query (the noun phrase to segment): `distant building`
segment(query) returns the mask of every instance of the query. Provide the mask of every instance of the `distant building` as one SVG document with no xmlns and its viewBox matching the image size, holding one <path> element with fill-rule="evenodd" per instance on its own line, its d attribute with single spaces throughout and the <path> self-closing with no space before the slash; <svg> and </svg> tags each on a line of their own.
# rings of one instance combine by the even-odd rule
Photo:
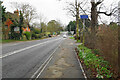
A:
<svg viewBox="0 0 120 80">
<path fill-rule="evenodd" d="M 12 32 L 20 33 L 20 29 L 18 25 L 19 23 L 19 11 L 17 10 L 15 11 L 13 12 L 15 13 L 7 12 L 6 11 L 5 18 L 6 16 L 6 20 L 3 24 L 3 29 L 2 27 L 3 31 L 3 39 L 9 39 L 9 34 L 14 33 Z M 25 20 L 22 22 L 24 22 L 23 26 L 22 30 L 23 28 L 23 32 L 27 32 L 26 31 L 30 32 L 30 28 L 28 24 L 27 24 Z M 17 31 L 16 32 L 16 30 L 17 30 Z M 19 31 L 18 32 L 18 30 L 19 30 Z"/>
<path fill-rule="evenodd" d="M 27 32 L 26 31 L 30 32 L 31 31 L 28 25 L 26 26 L 28 27 L 23 28 L 23 32 Z"/>
</svg>

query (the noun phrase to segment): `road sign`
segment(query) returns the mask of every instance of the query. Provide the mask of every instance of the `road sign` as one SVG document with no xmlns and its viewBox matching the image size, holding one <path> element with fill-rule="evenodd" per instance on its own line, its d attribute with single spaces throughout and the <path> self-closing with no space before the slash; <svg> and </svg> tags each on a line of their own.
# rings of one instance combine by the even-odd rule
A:
<svg viewBox="0 0 120 80">
<path fill-rule="evenodd" d="M 15 27 L 14 30 L 16 32 L 20 30 L 20 28 L 19 27 Z"/>
<path fill-rule="evenodd" d="M 80 15 L 80 18 L 83 19 L 88 19 L 88 15 Z"/>
</svg>

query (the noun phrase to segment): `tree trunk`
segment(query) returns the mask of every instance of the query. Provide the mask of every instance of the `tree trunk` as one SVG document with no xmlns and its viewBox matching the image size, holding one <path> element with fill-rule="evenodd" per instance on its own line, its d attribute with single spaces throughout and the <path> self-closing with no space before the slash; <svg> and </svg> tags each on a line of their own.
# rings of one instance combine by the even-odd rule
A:
<svg viewBox="0 0 120 80">
<path fill-rule="evenodd" d="M 77 0 L 76 0 L 76 4 L 75 2 L 76 8 L 76 38 L 78 41 L 79 37 L 79 4 L 77 2 Z"/>
<path fill-rule="evenodd" d="M 118 69 L 119 67 L 118 71 L 118 75 L 120 78 L 120 62 L 119 64 L 120 60 L 120 26 L 119 24 L 118 33 Z"/>
<path fill-rule="evenodd" d="M 92 7 L 91 8 L 91 33 L 90 37 L 91 39 L 91 43 L 90 44 L 92 49 L 96 48 L 95 47 L 96 37 L 96 30 L 95 30 L 98 22 L 97 21 L 98 16 L 97 11 L 97 7 L 95 3 L 96 2 L 91 2 Z"/>
</svg>

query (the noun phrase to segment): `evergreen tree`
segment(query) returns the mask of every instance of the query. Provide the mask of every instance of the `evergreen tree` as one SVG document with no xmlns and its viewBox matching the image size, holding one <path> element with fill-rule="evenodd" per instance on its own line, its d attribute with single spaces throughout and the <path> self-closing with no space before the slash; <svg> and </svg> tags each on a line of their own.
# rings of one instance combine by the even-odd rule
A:
<svg viewBox="0 0 120 80">
<path fill-rule="evenodd" d="M 0 14 L 2 14 L 2 22 L 5 22 L 6 21 L 5 12 L 6 9 L 3 5 L 2 7 L 2 3 L 4 2 L 0 1 Z"/>
<path fill-rule="evenodd" d="M 20 15 L 19 22 L 20 32 L 20 36 L 22 39 L 22 34 L 23 32 L 22 27 L 23 29 L 24 20 L 22 12 L 20 10 Z"/>
</svg>

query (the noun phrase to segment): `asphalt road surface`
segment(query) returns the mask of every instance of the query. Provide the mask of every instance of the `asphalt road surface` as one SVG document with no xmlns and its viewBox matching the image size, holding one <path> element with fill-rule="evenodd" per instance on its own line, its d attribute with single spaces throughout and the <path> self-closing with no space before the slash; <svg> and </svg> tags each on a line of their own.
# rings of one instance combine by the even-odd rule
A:
<svg viewBox="0 0 120 80">
<path fill-rule="evenodd" d="M 9 78 L 14 78 L 15 80 L 23 78 L 30 78 L 27 80 L 32 79 L 41 78 L 45 78 L 44 76 L 48 76 L 48 75 L 52 74 L 52 72 L 49 73 L 45 75 L 46 69 L 49 69 L 48 66 L 54 66 L 55 61 L 59 63 L 57 67 L 62 67 L 59 69 L 63 68 L 63 65 L 68 67 L 64 68 L 64 70 L 60 72 L 62 74 L 59 76 L 55 73 L 56 74 L 55 78 L 61 77 L 66 78 L 84 78 L 82 71 L 82 69 L 80 69 L 80 67 L 77 61 L 77 59 L 74 53 L 75 43 L 73 39 L 73 41 L 68 38 L 63 38 L 63 34 L 60 34 L 62 35 L 56 37 L 39 40 L 23 42 L 10 43 L 4 44 L 2 46 L 2 55 L 0 55 L 0 59 L 2 59 L 2 78 L 7 79 L 13 80 Z M 55 71 L 56 67 L 53 70 L 53 72 Z M 43 72 L 44 75 L 40 76 Z M 61 75 L 64 74 L 66 75 Z M 52 70 L 51 68 L 50 70 Z M 69 74 L 70 73 L 72 74 Z"/>
<path fill-rule="evenodd" d="M 62 36 L 59 36 L 55 37 L 41 40 L 33 41 L 23 42 L 15 43 L 3 44 L 2 47 L 2 55 L 0 57 L 2 60 L 2 78 L 31 78 L 31 76 L 33 76 L 38 69 L 46 60 L 55 50 L 58 46 L 59 45 L 61 44 L 64 39 Z"/>
</svg>

